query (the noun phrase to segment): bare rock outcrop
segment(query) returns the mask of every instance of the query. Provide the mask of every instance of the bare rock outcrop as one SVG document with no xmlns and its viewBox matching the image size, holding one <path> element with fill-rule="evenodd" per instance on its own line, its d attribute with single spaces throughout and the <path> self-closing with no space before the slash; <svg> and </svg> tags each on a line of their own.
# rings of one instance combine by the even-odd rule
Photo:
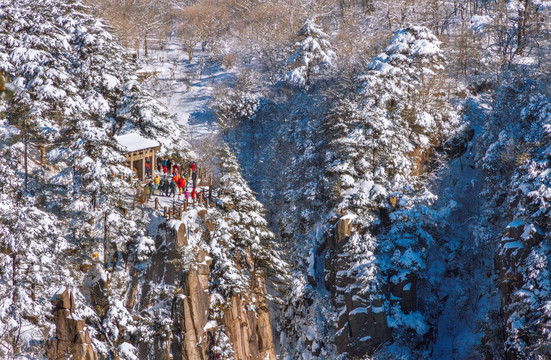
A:
<svg viewBox="0 0 551 360">
<path fill-rule="evenodd" d="M 211 310 L 210 279 L 212 261 L 207 251 L 199 250 L 195 255 L 194 266 L 186 270 L 179 268 L 176 264 L 183 248 L 188 245 L 185 224 L 179 224 L 176 228 L 166 227 L 162 229 L 165 236 L 158 236 L 156 244 L 158 251 L 153 255 L 151 263 L 146 273 L 141 292 L 131 288 L 130 295 L 141 298 L 129 299 L 129 303 L 137 304 L 142 310 L 152 306 L 156 293 L 152 284 L 162 284 L 172 286 L 178 290 L 170 302 L 170 309 L 172 316 L 171 333 L 167 336 L 157 339 L 153 348 L 145 345 L 139 345 L 139 358 L 146 358 L 184 360 L 196 360 L 219 359 L 219 354 L 214 350 L 215 332 L 216 328 L 210 319 Z M 222 326 L 230 342 L 235 360 L 276 359 L 268 308 L 265 297 L 266 293 L 264 276 L 254 281 L 255 287 L 249 294 L 232 296 L 229 302 L 230 306 L 224 311 L 222 319 L 218 321 L 217 326 Z M 208 238 L 213 228 L 213 224 L 206 224 L 204 238 Z M 140 282 L 136 281 L 133 286 L 139 286 Z"/>
<path fill-rule="evenodd" d="M 53 360 L 69 358 L 77 360 L 97 360 L 98 356 L 93 347 L 89 333 L 85 328 L 85 320 L 74 316 L 75 305 L 73 295 L 67 287 L 61 287 L 54 296 L 52 300 L 55 307 L 53 312 L 56 326 L 56 334 L 54 338 L 48 342 L 47 349 L 47 358 Z"/>
<path fill-rule="evenodd" d="M 335 227 L 335 233 L 331 235 L 328 242 L 329 250 L 325 265 L 326 270 L 325 279 L 325 284 L 332 294 L 333 304 L 338 312 L 338 316 L 335 328 L 335 344 L 339 353 L 347 352 L 352 359 L 361 358 L 367 353 L 372 353 L 379 345 L 391 339 L 391 332 L 387 322 L 387 315 L 383 308 L 383 304 L 377 300 L 369 300 L 367 296 L 361 293 L 361 288 L 355 285 L 356 281 L 355 277 L 348 275 L 347 270 L 352 260 L 344 250 L 351 234 L 355 231 L 351 218 L 344 216 L 339 219 Z"/>
<path fill-rule="evenodd" d="M 266 292 L 263 277 L 257 280 L 259 288 L 255 289 L 259 296 L 255 296 L 254 299 L 244 299 L 238 295 L 233 296 L 231 300 L 231 308 L 225 312 L 222 322 L 225 328 L 228 329 L 228 334 L 234 350 L 236 359 L 250 360 L 261 359 L 276 359 L 268 308 L 265 297 Z M 253 305 L 256 311 L 247 310 L 248 306 Z"/>
</svg>

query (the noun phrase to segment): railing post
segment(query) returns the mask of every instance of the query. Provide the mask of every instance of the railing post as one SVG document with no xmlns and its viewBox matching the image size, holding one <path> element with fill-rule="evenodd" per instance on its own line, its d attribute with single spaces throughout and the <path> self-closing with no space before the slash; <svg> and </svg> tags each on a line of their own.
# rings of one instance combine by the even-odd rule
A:
<svg viewBox="0 0 551 360">
<path fill-rule="evenodd" d="M 155 210 L 158 210 L 159 206 L 159 202 L 157 196 L 155 199 Z"/>
</svg>

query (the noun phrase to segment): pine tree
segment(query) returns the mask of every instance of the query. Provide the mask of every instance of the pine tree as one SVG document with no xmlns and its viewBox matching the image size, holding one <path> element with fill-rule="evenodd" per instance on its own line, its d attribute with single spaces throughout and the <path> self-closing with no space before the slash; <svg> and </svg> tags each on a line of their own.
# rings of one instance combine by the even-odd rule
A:
<svg viewBox="0 0 551 360">
<path fill-rule="evenodd" d="M 26 281 L 2 289 L 3 294 L 22 293 L 21 298 L 36 306 L 36 312 L 30 314 L 24 305 L 20 317 L 9 313 L 10 303 L 6 302 L 6 312 L 1 314 L 11 324 L 21 318 L 25 327 L 25 317 L 40 316 L 45 329 L 43 333 L 34 332 L 26 340 L 49 338 L 53 329 L 47 301 L 55 291 L 55 285 L 61 282 L 70 286 L 84 283 L 86 276 L 75 268 L 82 262 L 94 264 L 103 284 L 103 297 L 94 310 L 88 307 L 87 298 L 75 288 L 76 307 L 83 310 L 93 325 L 90 329 L 93 338 L 105 333 L 110 339 L 103 341 L 96 339 L 99 351 L 105 356 L 116 353 L 125 338 L 135 335 L 137 327 L 134 316 L 125 310 L 125 292 L 128 286 L 128 271 L 122 262 L 135 243 L 146 234 L 146 224 L 140 210 L 131 205 L 134 188 L 122 179 L 132 174 L 124 165 L 126 160 L 113 136 L 133 130 L 162 143 L 164 152 L 186 157 L 189 147 L 183 130 L 160 104 L 144 92 L 136 82 L 136 64 L 128 61 L 130 57 L 127 51 L 116 44 L 106 25 L 86 13 L 86 9 L 76 1 L 49 0 L 44 2 L 26 0 L 2 6 L 0 24 L 0 70 L 14 78 L 15 91 L 9 103 L 2 104 L 0 110 L 1 128 L 0 149 L 7 152 L 0 161 L 2 169 L 18 169 L 4 174 L 20 189 L 2 189 L 2 202 L 7 205 L 1 211 L 2 226 L 10 236 L 1 238 L 3 248 L 15 258 L 2 258 L 2 263 L 17 263 L 16 270 L 3 274 L 36 281 L 36 298 L 32 298 Z M 46 152 L 46 164 L 40 164 L 37 154 L 44 145 Z M 40 251 L 51 256 L 47 261 L 35 254 Z M 64 230 L 61 234 L 53 229 L 54 225 Z M 12 346 L 2 338 L 1 345 Z M 28 171 L 21 171 L 27 161 Z M 54 280 L 49 276 L 64 274 Z M 94 253 L 105 254 L 93 259 Z M 11 244 L 20 243 L 16 250 Z M 25 186 L 25 172 L 29 186 Z M 36 272 L 30 274 L 30 265 Z"/>
<path fill-rule="evenodd" d="M 280 276 L 286 273 L 287 265 L 281 258 L 273 243 L 275 236 L 267 227 L 267 223 L 263 216 L 264 208 L 241 175 L 240 167 L 235 156 L 227 145 L 223 144 L 219 147 L 218 157 L 220 161 L 219 167 L 222 174 L 220 181 L 224 186 L 223 190 L 224 194 L 220 198 L 226 210 L 224 217 L 229 219 L 226 224 L 220 223 L 217 231 L 224 231 L 216 237 L 221 239 L 226 249 L 234 253 L 227 258 L 223 259 L 222 263 L 232 268 L 231 258 L 246 267 L 238 270 L 248 278 L 249 287 L 255 288 L 254 284 L 257 278 L 263 276 L 265 270 L 270 270 Z M 244 278 L 234 276 L 239 280 L 235 282 L 236 288 L 240 290 L 244 289 Z M 226 273 L 231 275 L 232 271 L 225 270 L 220 277 L 224 277 Z"/>
<path fill-rule="evenodd" d="M 287 61 L 291 69 L 285 76 L 285 80 L 289 83 L 300 88 L 309 89 L 315 79 L 322 76 L 326 70 L 334 66 L 336 59 L 336 54 L 332 49 L 327 35 L 313 19 L 305 19 L 303 24 L 297 33 L 298 40 L 295 44 L 296 51 Z"/>
</svg>

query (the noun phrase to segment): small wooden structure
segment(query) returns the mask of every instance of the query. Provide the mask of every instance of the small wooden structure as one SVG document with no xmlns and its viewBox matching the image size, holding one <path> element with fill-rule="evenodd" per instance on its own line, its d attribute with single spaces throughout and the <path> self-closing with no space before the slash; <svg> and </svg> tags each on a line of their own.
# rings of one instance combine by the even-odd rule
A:
<svg viewBox="0 0 551 360">
<path fill-rule="evenodd" d="M 161 148 L 160 142 L 143 137 L 136 133 L 129 133 L 115 137 L 116 141 L 127 151 L 124 155 L 128 161 L 127 163 L 130 169 L 136 169 L 138 178 L 143 181 L 145 180 L 146 158 L 150 159 L 151 176 L 154 177 L 156 168 L 156 154 Z"/>
</svg>

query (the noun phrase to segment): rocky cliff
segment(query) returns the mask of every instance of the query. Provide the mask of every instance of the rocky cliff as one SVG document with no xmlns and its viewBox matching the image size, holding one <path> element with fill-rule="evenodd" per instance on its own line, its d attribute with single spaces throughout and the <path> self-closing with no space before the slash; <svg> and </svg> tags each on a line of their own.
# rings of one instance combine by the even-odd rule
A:
<svg viewBox="0 0 551 360">
<path fill-rule="evenodd" d="M 233 359 L 237 360 L 276 359 L 266 297 L 266 280 L 262 271 L 256 272 L 247 291 L 234 294 L 220 302 L 212 288 L 216 280 L 212 272 L 214 257 L 206 245 L 216 228 L 214 224 L 202 220 L 208 215 L 207 210 L 201 210 L 195 218 L 196 222 L 167 221 L 162 218 L 154 218 L 150 231 L 155 234 L 155 251 L 145 266 L 133 264 L 126 292 L 125 309 L 133 315 L 135 321 L 148 323 L 148 340 L 140 341 L 135 331 L 128 344 L 136 349 L 135 355 L 140 358 L 195 360 L 204 359 Z M 105 354 L 98 353 L 94 347 L 84 319 L 75 315 L 75 301 L 72 293 L 64 286 L 53 298 L 56 335 L 48 344 L 48 359 L 58 359 L 71 355 L 73 359 L 92 360 L 106 358 Z M 110 308 L 103 295 L 110 290 L 117 282 L 106 282 L 100 278 L 93 281 L 89 294 L 91 304 L 98 314 L 105 314 Z M 126 360 L 124 343 L 114 355 Z M 87 276 L 93 277 L 95 272 L 86 267 Z M 122 334 L 124 326 L 119 323 L 119 330 Z M 129 264 L 133 263 L 133 258 L 128 258 Z M 89 321 L 88 326 L 98 326 Z M 126 327 L 133 327 L 131 323 L 126 323 Z"/>
<path fill-rule="evenodd" d="M 149 308 L 160 301 L 170 308 L 172 323 L 167 325 L 170 329 L 169 333 L 162 332 L 157 335 L 152 349 L 147 345 L 140 346 L 140 358 L 146 358 L 148 354 L 156 359 L 222 359 L 222 352 L 216 345 L 217 330 L 222 329 L 232 350 L 234 359 L 275 359 L 275 355 L 268 309 L 266 303 L 265 279 L 261 277 L 252 282 L 253 286 L 244 294 L 236 294 L 231 297 L 221 319 L 213 320 L 213 314 L 211 294 L 211 270 L 213 262 L 208 250 L 203 248 L 194 253 L 189 268 L 184 268 L 178 263 L 178 259 L 189 245 L 188 240 L 189 230 L 200 235 L 203 241 L 208 241 L 210 237 L 210 229 L 197 227 L 187 230 L 184 223 L 174 221 L 169 223 L 161 223 L 156 240 L 157 253 L 153 255 L 150 265 L 144 276 L 144 281 L 135 281 L 130 292 L 129 304 L 139 311 Z M 173 296 L 163 299 L 159 298 L 159 286 L 174 288 Z"/>
<path fill-rule="evenodd" d="M 73 294 L 67 287 L 63 287 L 52 297 L 52 302 L 55 308 L 53 312 L 56 328 L 55 337 L 48 341 L 47 346 L 47 355 L 49 359 L 57 359 L 70 358 L 86 360 L 98 360 L 97 354 L 93 347 L 91 339 L 88 330 L 84 328 L 85 324 L 85 320 L 75 315 L 75 303 Z"/>
</svg>

